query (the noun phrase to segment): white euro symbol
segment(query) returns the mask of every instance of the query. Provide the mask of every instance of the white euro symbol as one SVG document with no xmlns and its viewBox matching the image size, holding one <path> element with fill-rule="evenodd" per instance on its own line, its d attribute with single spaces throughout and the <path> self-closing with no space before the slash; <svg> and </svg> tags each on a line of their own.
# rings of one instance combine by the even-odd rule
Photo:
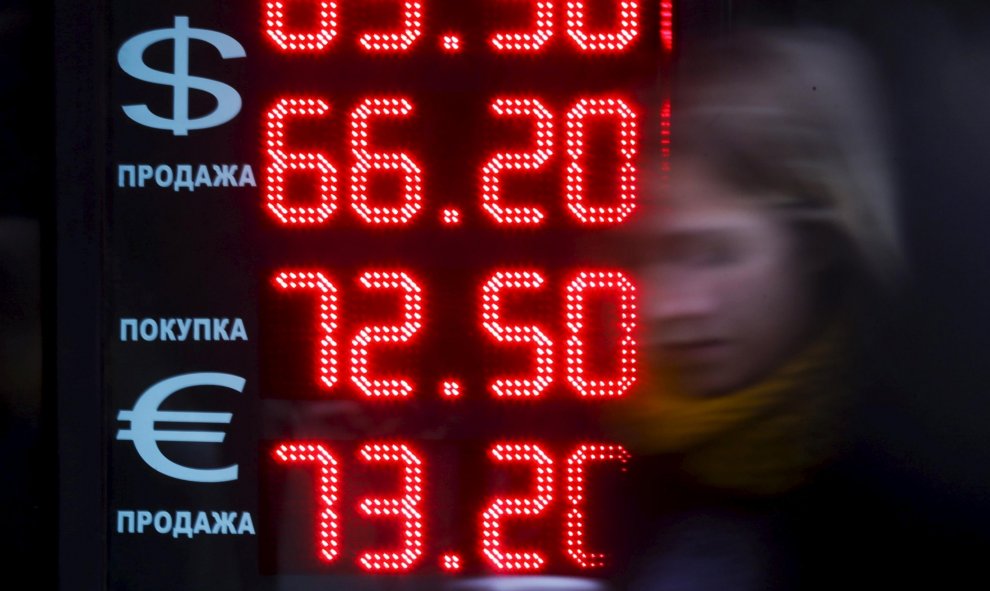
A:
<svg viewBox="0 0 990 591">
<path fill-rule="evenodd" d="M 215 483 L 236 480 L 239 466 L 233 465 L 215 469 L 192 468 L 174 463 L 163 455 L 158 446 L 158 441 L 205 443 L 221 443 L 227 434 L 222 431 L 189 431 L 155 430 L 155 422 L 172 422 L 229 424 L 233 413 L 204 412 L 160 411 L 159 407 L 162 402 L 177 391 L 194 386 L 219 386 L 242 392 L 246 379 L 231 374 L 203 372 L 179 375 L 159 382 L 147 389 L 137 400 L 133 410 L 120 410 L 116 419 L 130 422 L 130 430 L 118 430 L 116 439 L 133 441 L 137 452 L 146 463 L 157 471 L 173 478 L 190 481 Z"/>
</svg>

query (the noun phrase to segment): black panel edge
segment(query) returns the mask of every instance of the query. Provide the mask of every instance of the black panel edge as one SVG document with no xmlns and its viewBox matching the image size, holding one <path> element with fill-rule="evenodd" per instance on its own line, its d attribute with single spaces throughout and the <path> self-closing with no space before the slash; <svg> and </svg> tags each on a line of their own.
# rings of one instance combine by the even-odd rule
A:
<svg viewBox="0 0 990 591">
<path fill-rule="evenodd" d="M 55 77 L 55 201 L 54 266 L 54 350 L 48 356 L 56 365 L 46 371 L 48 395 L 54 395 L 58 441 L 58 588 L 64 591 L 97 590 L 107 588 L 107 526 L 104 409 L 102 378 L 102 340 L 104 316 L 101 253 L 104 203 L 106 192 L 106 139 L 107 8 L 105 1 L 79 2 L 56 0 L 54 9 Z"/>
</svg>

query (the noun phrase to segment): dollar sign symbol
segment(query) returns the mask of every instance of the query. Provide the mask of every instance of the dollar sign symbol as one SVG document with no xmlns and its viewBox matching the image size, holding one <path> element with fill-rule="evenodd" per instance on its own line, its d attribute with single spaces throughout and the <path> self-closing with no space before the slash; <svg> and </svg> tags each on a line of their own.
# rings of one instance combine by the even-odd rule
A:
<svg viewBox="0 0 990 591">
<path fill-rule="evenodd" d="M 189 75 L 189 39 L 196 39 L 213 45 L 224 59 L 245 57 L 245 49 L 233 38 L 220 32 L 204 29 L 190 28 L 188 16 L 175 16 L 173 29 L 158 29 L 137 35 L 127 40 L 118 51 L 118 64 L 128 75 L 143 81 L 173 87 L 173 111 L 171 119 L 154 114 L 146 105 L 127 105 L 122 108 L 128 117 L 140 124 L 157 129 L 171 130 L 176 137 L 188 135 L 189 130 L 206 128 L 221 125 L 237 115 L 242 105 L 240 96 L 235 89 L 228 85 L 214 80 Z M 172 39 L 174 50 L 174 72 L 164 72 L 150 68 L 144 63 L 143 54 L 148 47 L 156 43 Z M 214 96 L 217 102 L 216 108 L 207 115 L 193 119 L 189 117 L 189 89 L 201 90 Z"/>
</svg>

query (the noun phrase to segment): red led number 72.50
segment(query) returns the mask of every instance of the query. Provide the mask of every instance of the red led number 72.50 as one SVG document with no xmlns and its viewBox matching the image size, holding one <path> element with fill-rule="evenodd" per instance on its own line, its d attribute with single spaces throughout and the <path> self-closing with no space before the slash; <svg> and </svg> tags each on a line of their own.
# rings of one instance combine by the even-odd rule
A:
<svg viewBox="0 0 990 591">
<path fill-rule="evenodd" d="M 587 269 L 574 273 L 563 289 L 564 334 L 562 357 L 566 384 L 582 398 L 613 398 L 625 395 L 637 381 L 637 336 L 636 287 L 623 271 Z M 408 398 L 418 389 L 410 376 L 375 377 L 369 359 L 369 351 L 373 344 L 413 345 L 424 326 L 426 291 L 412 273 L 399 270 L 369 270 L 359 274 L 358 283 L 361 291 L 394 291 L 401 300 L 396 324 L 363 326 L 350 338 L 349 359 L 346 370 L 352 385 L 369 398 Z M 533 353 L 533 375 L 498 377 L 488 383 L 488 391 L 497 398 L 539 397 L 554 381 L 559 346 L 548 327 L 534 324 L 518 324 L 502 317 L 501 301 L 506 292 L 542 290 L 546 283 L 543 272 L 535 270 L 495 271 L 482 285 L 480 296 L 480 317 L 483 330 L 495 344 L 531 345 Z M 279 292 L 310 292 L 316 297 L 319 340 L 317 344 L 318 386 L 325 391 L 334 388 L 341 379 L 341 336 L 338 329 L 342 312 L 337 284 L 328 273 L 317 270 L 286 270 L 275 273 L 271 285 Z M 596 291 L 617 301 L 617 354 L 611 376 L 593 375 L 588 360 L 589 344 L 587 298 Z"/>
</svg>

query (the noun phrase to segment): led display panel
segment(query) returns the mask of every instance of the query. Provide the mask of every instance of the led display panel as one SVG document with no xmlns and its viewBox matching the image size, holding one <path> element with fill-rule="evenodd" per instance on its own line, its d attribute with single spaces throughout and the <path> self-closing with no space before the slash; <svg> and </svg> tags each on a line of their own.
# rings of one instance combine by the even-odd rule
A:
<svg viewBox="0 0 990 591">
<path fill-rule="evenodd" d="M 92 195 L 100 226 L 101 339 L 107 588 L 115 589 L 443 589 L 460 581 L 497 576 L 608 578 L 623 536 L 616 524 L 630 454 L 601 424 L 608 404 L 637 393 L 639 291 L 635 275 L 594 244 L 635 222 L 648 178 L 646 157 L 667 148 L 670 109 L 659 100 L 674 43 L 673 3 L 659 0 L 286 0 L 145 2 L 110 0 L 105 13 L 106 86 L 106 195 Z"/>
</svg>

